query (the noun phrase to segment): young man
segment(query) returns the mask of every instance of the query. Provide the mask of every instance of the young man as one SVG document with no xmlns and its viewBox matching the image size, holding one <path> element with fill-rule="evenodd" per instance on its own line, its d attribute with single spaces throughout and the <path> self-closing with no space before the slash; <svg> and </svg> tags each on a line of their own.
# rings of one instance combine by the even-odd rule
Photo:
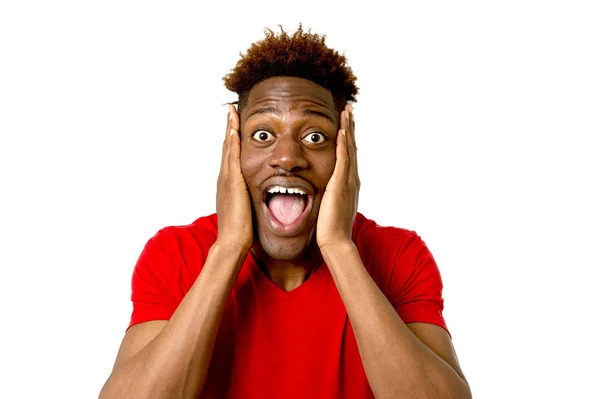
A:
<svg viewBox="0 0 600 399">
<path fill-rule="evenodd" d="M 101 393 L 100 398 L 422 398 L 470 398 L 470 389 L 460 369 L 442 314 L 442 286 L 439 271 L 425 244 L 413 231 L 379 226 L 357 212 L 359 188 L 353 114 L 349 104 L 358 92 L 354 77 L 343 56 L 325 46 L 324 37 L 300 29 L 291 36 L 268 31 L 265 39 L 254 44 L 225 79 L 225 86 L 239 95 L 238 110 L 230 105 L 217 190 L 217 214 L 197 219 L 192 225 L 165 228 L 148 242 L 135 268 L 132 287 L 133 315 L 112 372 Z"/>
</svg>

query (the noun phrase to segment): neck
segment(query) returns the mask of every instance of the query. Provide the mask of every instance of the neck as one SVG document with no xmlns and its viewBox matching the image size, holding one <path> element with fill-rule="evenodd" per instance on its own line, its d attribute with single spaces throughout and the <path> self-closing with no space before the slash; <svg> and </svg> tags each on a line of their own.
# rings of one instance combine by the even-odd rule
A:
<svg viewBox="0 0 600 399">
<path fill-rule="evenodd" d="M 296 288 L 309 278 L 312 273 L 322 264 L 323 260 L 319 249 L 316 244 L 312 245 L 304 254 L 297 258 L 289 260 L 278 260 L 271 257 L 264 251 L 261 245 L 257 241 L 251 249 L 251 252 L 261 270 L 266 274 L 269 279 L 284 291 L 288 292 Z"/>
</svg>

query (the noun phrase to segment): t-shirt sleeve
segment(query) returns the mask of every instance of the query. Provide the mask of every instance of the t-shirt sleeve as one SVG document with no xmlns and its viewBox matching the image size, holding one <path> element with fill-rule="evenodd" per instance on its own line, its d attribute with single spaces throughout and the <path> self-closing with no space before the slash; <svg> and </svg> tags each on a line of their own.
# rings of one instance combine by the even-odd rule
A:
<svg viewBox="0 0 600 399">
<path fill-rule="evenodd" d="M 405 323 L 420 322 L 434 324 L 440 326 L 448 331 L 445 321 L 442 314 L 444 304 L 442 296 L 442 290 L 443 286 L 441 276 L 437 265 L 431 253 L 423 241 L 415 232 L 412 235 L 406 244 L 400 247 L 397 252 L 390 286 L 392 295 L 392 305 Z"/>
<path fill-rule="evenodd" d="M 176 256 L 177 251 L 172 248 L 174 241 L 166 229 L 163 229 L 147 242 L 134 268 L 132 279 L 132 291 L 131 298 L 133 305 L 132 315 L 128 328 L 139 323 L 155 320 L 169 320 L 180 302 L 176 293 L 177 282 L 175 280 L 180 259 Z"/>
</svg>

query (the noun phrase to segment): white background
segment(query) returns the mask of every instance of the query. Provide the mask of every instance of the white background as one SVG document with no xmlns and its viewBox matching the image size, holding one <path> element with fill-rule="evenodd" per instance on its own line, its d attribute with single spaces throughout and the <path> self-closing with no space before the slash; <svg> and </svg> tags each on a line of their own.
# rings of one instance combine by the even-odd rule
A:
<svg viewBox="0 0 600 399">
<path fill-rule="evenodd" d="M 4 1 L 0 7 L 0 301 L 2 322 L 0 330 L 0 398 L 95 398 L 107 377 L 130 316 L 130 281 L 132 269 L 146 241 L 165 225 L 186 224 L 215 210 L 215 187 L 226 117 L 224 102 L 237 99 L 223 87 L 221 79 L 251 43 L 262 38 L 264 27 L 295 29 L 298 22 L 328 36 L 327 44 L 345 53 L 358 79 L 360 93 L 355 109 L 362 186 L 360 212 L 382 224 L 414 229 L 424 238 L 436 258 L 445 283 L 446 317 L 465 374 L 476 398 L 598 398 L 599 256 L 600 14 L 594 1 L 404 2 L 392 6 L 382 2 L 226 2 L 209 6 L 196 2 L 120 1 L 14 1 Z"/>
</svg>

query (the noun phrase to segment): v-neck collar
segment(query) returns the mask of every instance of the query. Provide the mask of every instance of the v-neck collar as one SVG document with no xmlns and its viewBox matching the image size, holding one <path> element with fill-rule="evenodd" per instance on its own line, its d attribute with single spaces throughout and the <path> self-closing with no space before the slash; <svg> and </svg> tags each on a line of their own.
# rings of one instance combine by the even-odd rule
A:
<svg viewBox="0 0 600 399">
<path fill-rule="evenodd" d="M 320 286 L 323 286 L 327 279 L 328 269 L 324 261 L 320 264 L 304 282 L 297 287 L 290 291 L 286 291 L 273 282 L 262 270 L 254 256 L 249 251 L 246 261 L 251 277 L 258 289 L 262 290 L 266 290 L 268 294 L 272 295 L 285 300 L 291 300 L 298 297 L 302 297 L 305 292 L 309 292 L 313 295 L 318 291 Z"/>
</svg>

